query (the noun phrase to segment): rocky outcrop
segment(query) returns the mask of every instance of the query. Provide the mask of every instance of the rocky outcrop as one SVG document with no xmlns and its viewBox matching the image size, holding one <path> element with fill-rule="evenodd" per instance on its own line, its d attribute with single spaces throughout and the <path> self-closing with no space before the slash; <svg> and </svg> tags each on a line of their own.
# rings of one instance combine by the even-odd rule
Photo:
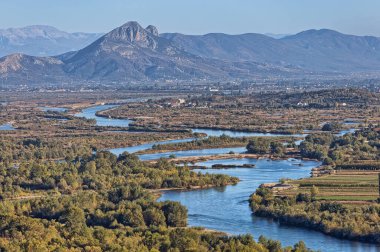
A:
<svg viewBox="0 0 380 252">
<path fill-rule="evenodd" d="M 155 36 L 158 37 L 159 35 L 158 29 L 154 26 L 152 25 L 150 25 L 146 27 L 146 30 Z"/>
</svg>

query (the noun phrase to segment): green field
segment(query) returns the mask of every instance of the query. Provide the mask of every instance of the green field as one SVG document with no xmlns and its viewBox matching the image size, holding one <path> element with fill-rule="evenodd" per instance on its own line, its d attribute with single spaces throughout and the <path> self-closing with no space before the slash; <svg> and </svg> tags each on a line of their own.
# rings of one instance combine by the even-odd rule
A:
<svg viewBox="0 0 380 252">
<path fill-rule="evenodd" d="M 355 204 L 354 200 L 358 203 L 365 201 L 374 201 L 379 197 L 378 176 L 378 172 L 368 171 L 361 171 L 346 170 L 342 171 L 338 171 L 334 174 L 325 176 L 289 181 L 288 183 L 293 185 L 295 188 L 277 193 L 280 195 L 295 195 L 299 193 L 309 193 L 313 185 L 317 187 L 319 192 L 317 195 L 316 199 L 322 200 L 341 201 L 348 201 Z"/>
</svg>

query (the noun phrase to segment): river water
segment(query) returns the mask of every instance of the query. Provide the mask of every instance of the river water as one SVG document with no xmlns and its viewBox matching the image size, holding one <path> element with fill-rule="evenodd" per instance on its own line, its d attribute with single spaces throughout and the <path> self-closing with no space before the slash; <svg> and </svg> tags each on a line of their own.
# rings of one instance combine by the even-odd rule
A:
<svg viewBox="0 0 380 252">
<path fill-rule="evenodd" d="M 101 105 L 97 106 L 91 107 L 85 109 L 80 113 L 79 113 L 74 116 L 80 117 L 84 117 L 87 119 L 95 119 L 98 126 L 105 126 L 124 127 L 128 127 L 132 120 L 124 119 L 115 119 L 103 117 L 96 116 L 96 112 L 102 111 L 103 110 L 107 110 L 118 106 L 116 105 Z"/>
<path fill-rule="evenodd" d="M 9 130 L 15 130 L 15 128 L 9 123 L 4 124 L 0 125 L 0 131 Z"/>
<path fill-rule="evenodd" d="M 209 136 L 216 136 L 227 135 L 231 137 L 276 137 L 287 136 L 300 137 L 304 137 L 308 135 L 306 134 L 300 134 L 286 135 L 282 134 L 264 133 L 253 132 L 237 131 L 226 130 L 210 129 L 196 128 L 191 130 L 195 133 L 204 133 L 208 135 Z"/>
<path fill-rule="evenodd" d="M 316 250 L 332 252 L 339 251 L 380 251 L 380 246 L 369 244 L 338 239 L 325 235 L 321 233 L 303 228 L 282 225 L 270 219 L 253 216 L 248 204 L 249 195 L 255 191 L 260 184 L 277 181 L 282 178 L 298 179 L 309 176 L 311 169 L 319 165 L 319 162 L 311 161 L 304 161 L 293 159 L 276 161 L 264 159 L 229 159 L 225 160 L 213 160 L 196 163 L 200 165 L 210 167 L 214 164 L 232 164 L 236 165 L 255 164 L 255 168 L 248 168 L 195 170 L 196 172 L 222 174 L 238 177 L 241 181 L 237 185 L 208 189 L 188 191 L 167 191 L 161 196 L 160 201 L 171 200 L 180 202 L 189 209 L 189 226 L 201 226 L 212 229 L 223 231 L 233 235 L 250 233 L 256 238 L 261 235 L 278 240 L 284 245 L 292 245 L 300 240 L 304 240 L 308 247 Z M 245 148 L 239 147 L 237 148 L 227 148 L 181 151 L 176 151 L 168 153 L 148 154 L 140 155 L 141 160 L 149 160 L 172 155 L 179 157 L 186 157 L 228 153 L 232 151 L 236 153 L 244 152 Z M 96 116 L 95 112 L 115 107 L 112 105 L 102 105 L 83 110 L 78 116 L 96 120 L 98 126 L 120 126 L 127 127 L 132 120 L 110 119 Z M 127 151 L 131 153 L 151 148 L 153 144 L 160 144 L 193 141 L 193 137 L 186 139 L 166 141 L 145 144 L 137 146 L 114 149 L 109 151 L 117 155 Z M 224 134 L 234 137 L 253 136 L 264 136 L 262 133 L 242 132 L 195 129 L 194 132 L 205 133 L 209 135 L 218 136 Z M 266 133 L 265 136 L 274 136 Z"/>
<path fill-rule="evenodd" d="M 293 159 L 276 161 L 262 159 L 258 160 L 254 159 L 231 159 L 227 160 L 212 160 L 195 164 L 210 167 L 214 164 L 231 164 L 236 165 L 251 164 L 255 164 L 256 168 L 246 168 L 207 170 L 195 170 L 203 173 L 224 174 L 237 177 L 241 180 L 237 185 L 211 189 L 187 191 L 171 191 L 163 193 L 159 200 L 162 201 L 168 200 L 180 202 L 188 208 L 189 212 L 189 226 L 202 226 L 211 229 L 219 230 L 235 235 L 249 233 L 257 238 L 261 235 L 280 241 L 284 245 L 292 245 L 302 240 L 312 249 L 324 251 L 379 251 L 380 247 L 374 245 L 338 239 L 325 235 L 321 233 L 303 228 L 282 225 L 270 219 L 253 216 L 249 207 L 248 198 L 258 187 L 262 183 L 276 182 L 282 178 L 287 178 L 296 179 L 309 176 L 312 168 L 318 166 L 319 162 L 307 161 L 308 162 Z M 301 162 L 304 166 L 298 166 Z"/>
</svg>

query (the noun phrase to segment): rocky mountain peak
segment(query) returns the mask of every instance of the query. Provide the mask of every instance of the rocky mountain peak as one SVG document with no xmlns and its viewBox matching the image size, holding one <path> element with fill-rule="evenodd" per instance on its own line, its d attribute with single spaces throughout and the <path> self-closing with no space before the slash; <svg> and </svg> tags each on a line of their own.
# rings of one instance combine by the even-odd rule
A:
<svg viewBox="0 0 380 252">
<path fill-rule="evenodd" d="M 119 41 L 125 41 L 130 42 L 141 41 L 145 39 L 147 35 L 147 31 L 136 22 L 135 21 L 131 21 L 111 31 L 110 33 L 106 34 L 106 37 L 109 38 Z"/>
<path fill-rule="evenodd" d="M 159 34 L 158 30 L 155 26 L 151 25 L 147 26 L 145 30 L 146 30 L 155 36 L 159 36 Z"/>
<path fill-rule="evenodd" d="M 144 47 L 154 49 L 156 48 L 158 43 L 157 41 L 157 37 L 153 34 L 154 30 L 151 26 L 148 31 L 141 26 L 137 21 L 131 21 L 113 30 L 109 33 L 105 35 L 106 41 L 110 41 L 118 43 L 129 43 L 137 45 L 140 47 Z"/>
</svg>

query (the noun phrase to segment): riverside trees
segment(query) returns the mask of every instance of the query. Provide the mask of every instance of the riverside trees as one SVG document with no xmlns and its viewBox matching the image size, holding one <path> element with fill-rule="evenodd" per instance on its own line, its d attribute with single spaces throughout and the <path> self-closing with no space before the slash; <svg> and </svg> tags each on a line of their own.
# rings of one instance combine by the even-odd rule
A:
<svg viewBox="0 0 380 252">
<path fill-rule="evenodd" d="M 380 156 L 378 148 L 380 140 L 380 135 L 378 129 L 374 127 L 370 127 L 351 134 L 337 137 L 330 134 L 321 134 L 309 135 L 299 148 L 302 156 L 322 160 L 331 167 L 336 169 L 334 173 L 330 175 L 299 180 L 287 181 L 293 186 L 291 190 L 274 193 L 266 188 L 259 188 L 250 198 L 250 206 L 255 215 L 275 218 L 283 223 L 312 228 L 336 237 L 375 243 L 380 243 L 380 228 L 378 224 L 380 217 L 380 206 L 377 201 L 378 195 L 378 172 L 380 168 L 379 162 Z"/>
<path fill-rule="evenodd" d="M 263 238 L 258 243 L 250 236 L 231 237 L 224 234 L 192 228 L 185 228 L 187 224 L 187 209 L 178 202 L 155 202 L 156 196 L 150 189 L 178 187 L 184 188 L 203 185 L 223 185 L 236 182 L 235 178 L 222 175 L 204 175 L 192 172 L 186 167 L 177 167 L 166 160 L 161 160 L 154 165 L 142 162 L 133 154 L 124 153 L 118 157 L 108 152 L 99 152 L 95 155 L 72 157 L 60 162 L 45 161 L 38 159 L 30 159 L 26 162 L 21 162 L 17 167 L 6 164 L 0 160 L 0 190 L 1 194 L 0 207 L 0 251 L 52 251 L 57 250 L 88 251 L 252 251 L 273 251 L 272 246 L 284 250 L 279 243 Z M 297 247 L 287 247 L 286 251 L 299 251 Z"/>
<path fill-rule="evenodd" d="M 259 137 L 260 138 L 255 138 L 249 141 L 249 142 L 246 147 L 248 153 L 259 154 L 266 154 L 268 153 L 273 154 L 278 156 L 282 156 L 284 153 L 286 148 L 285 147 L 282 142 L 271 141 L 271 140 L 267 138 Z"/>
<path fill-rule="evenodd" d="M 360 130 L 354 133 L 346 134 L 343 136 L 336 137 L 330 133 L 312 134 L 307 136 L 305 140 L 299 146 L 301 156 L 303 157 L 317 159 L 325 162 L 325 164 L 345 167 L 347 166 L 353 168 L 357 165 L 358 169 L 364 169 L 365 165 L 370 169 L 374 169 L 380 157 L 378 149 L 380 145 L 380 133 L 374 127 Z"/>
<path fill-rule="evenodd" d="M 255 194 L 251 195 L 250 200 L 250 206 L 255 215 L 275 218 L 285 224 L 289 224 L 306 227 L 321 231 L 336 237 L 375 243 L 380 243 L 380 239 L 379 235 L 380 231 L 379 225 L 375 224 L 380 218 L 380 205 L 357 205 L 353 207 L 346 206 L 341 203 L 331 202 L 327 202 L 315 200 L 315 192 L 311 197 L 306 194 L 300 193 L 294 196 L 275 197 L 269 192 L 262 189 L 258 189 Z"/>
</svg>

